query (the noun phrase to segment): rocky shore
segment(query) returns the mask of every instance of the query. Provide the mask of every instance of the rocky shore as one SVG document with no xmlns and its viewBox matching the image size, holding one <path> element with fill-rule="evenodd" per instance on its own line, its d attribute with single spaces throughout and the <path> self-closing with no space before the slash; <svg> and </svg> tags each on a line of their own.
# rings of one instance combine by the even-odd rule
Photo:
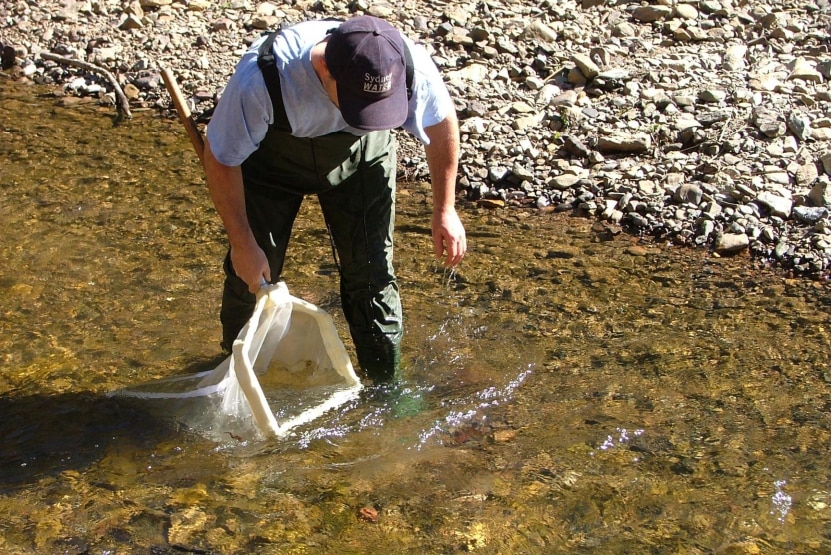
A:
<svg viewBox="0 0 832 555">
<path fill-rule="evenodd" d="M 457 102 L 463 147 L 458 192 L 461 201 L 496 210 L 518 208 L 563 212 L 593 218 L 613 234 L 621 230 L 663 242 L 708 248 L 721 257 L 747 252 L 755 261 L 808 277 L 830 278 L 830 138 L 830 4 L 813 0 L 721 0 L 633 2 L 625 0 L 483 0 L 468 2 L 409 0 L 401 3 L 318 0 L 45 0 L 11 0 L 0 5 L 0 46 L 4 76 L 51 85 L 61 94 L 116 105 L 122 92 L 132 108 L 172 109 L 160 74 L 163 67 L 173 71 L 198 120 L 206 122 L 239 56 L 257 36 L 281 23 L 367 13 L 388 19 L 430 49 Z M 403 179 L 425 179 L 428 171 L 417 144 L 402 134 L 401 170 Z"/>
</svg>

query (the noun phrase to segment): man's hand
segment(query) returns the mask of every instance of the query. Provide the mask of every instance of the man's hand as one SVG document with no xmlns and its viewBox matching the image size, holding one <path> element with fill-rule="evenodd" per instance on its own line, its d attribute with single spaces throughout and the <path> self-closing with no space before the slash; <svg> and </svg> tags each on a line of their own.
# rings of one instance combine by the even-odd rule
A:
<svg viewBox="0 0 832 555">
<path fill-rule="evenodd" d="M 453 267 L 459 265 L 467 250 L 467 243 L 465 231 L 455 208 L 434 213 L 432 219 L 431 226 L 435 257 L 439 260 L 445 255 L 444 267 Z"/>
<path fill-rule="evenodd" d="M 236 275 L 246 282 L 251 293 L 256 293 L 262 285 L 264 279 L 268 282 L 271 280 L 269 264 L 264 252 L 253 240 L 250 243 L 242 246 L 231 245 L 231 262 Z"/>
</svg>

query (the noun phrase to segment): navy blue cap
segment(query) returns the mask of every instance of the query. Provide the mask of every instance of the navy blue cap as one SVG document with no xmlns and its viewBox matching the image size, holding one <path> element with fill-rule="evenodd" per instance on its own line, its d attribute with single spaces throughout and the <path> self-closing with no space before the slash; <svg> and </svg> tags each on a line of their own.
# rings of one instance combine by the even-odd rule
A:
<svg viewBox="0 0 832 555">
<path fill-rule="evenodd" d="M 336 82 L 340 110 L 345 121 L 354 128 L 365 130 L 378 130 L 398 128 L 406 121 L 408 113 L 408 102 L 406 84 L 406 65 L 403 40 L 398 30 L 384 20 L 370 16 L 359 16 L 346 21 L 331 31 L 324 55 L 327 67 Z"/>
</svg>

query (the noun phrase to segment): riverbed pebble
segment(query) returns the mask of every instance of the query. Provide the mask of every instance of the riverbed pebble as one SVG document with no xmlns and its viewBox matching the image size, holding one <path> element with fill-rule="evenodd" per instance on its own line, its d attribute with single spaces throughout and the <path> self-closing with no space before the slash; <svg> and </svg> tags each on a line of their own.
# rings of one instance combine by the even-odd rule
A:
<svg viewBox="0 0 832 555">
<path fill-rule="evenodd" d="M 543 0 L 532 3 L 497 0 L 458 3 L 417 0 L 398 5 L 372 0 L 231 0 L 217 3 L 204 0 L 14 0 L 0 4 L 0 61 L 5 75 L 63 88 L 69 95 L 98 97 L 102 103 L 114 104 L 112 85 L 99 73 L 42 59 L 44 51 L 94 64 L 113 73 L 132 105 L 171 112 L 171 103 L 159 74 L 164 67 L 173 71 L 198 121 L 206 123 L 241 53 L 262 33 L 283 23 L 365 13 L 385 17 L 428 48 L 455 98 L 461 125 L 462 148 L 458 197 L 480 210 L 555 209 L 622 225 L 633 234 L 671 243 L 709 248 L 721 256 L 747 252 L 755 259 L 800 274 L 828 278 L 830 270 L 830 63 L 829 2 L 773 0 L 634 3 L 593 0 Z M 407 179 L 427 180 L 427 166 L 414 140 L 402 133 L 400 162 Z"/>
</svg>

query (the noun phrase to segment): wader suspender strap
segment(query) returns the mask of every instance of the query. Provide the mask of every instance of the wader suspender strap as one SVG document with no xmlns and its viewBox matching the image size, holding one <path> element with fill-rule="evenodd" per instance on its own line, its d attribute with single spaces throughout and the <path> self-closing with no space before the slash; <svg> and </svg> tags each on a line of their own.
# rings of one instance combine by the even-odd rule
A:
<svg viewBox="0 0 832 555">
<path fill-rule="evenodd" d="M 274 125 L 279 129 L 291 132 L 291 128 L 282 98 L 279 73 L 275 64 L 275 58 L 272 52 L 272 46 L 275 39 L 281 31 L 279 30 L 269 34 L 268 38 L 263 42 L 258 51 L 258 58 L 257 62 L 265 81 L 273 105 L 274 121 Z"/>
<path fill-rule="evenodd" d="M 406 85 L 408 102 L 411 98 L 413 93 L 413 87 L 414 69 L 412 57 L 410 50 L 406 43 L 402 41 L 404 47 L 404 51 L 406 66 Z"/>
<path fill-rule="evenodd" d="M 258 66 L 262 73 L 272 101 L 274 116 L 274 125 L 279 129 L 291 132 L 291 128 L 282 98 L 279 73 L 275 64 L 275 58 L 272 52 L 272 46 L 277 35 L 282 31 L 282 28 L 271 33 L 261 45 L 258 51 Z M 406 66 L 406 77 L 407 99 L 411 99 L 413 92 L 414 67 L 411 53 L 407 45 L 403 41 Z"/>
</svg>

